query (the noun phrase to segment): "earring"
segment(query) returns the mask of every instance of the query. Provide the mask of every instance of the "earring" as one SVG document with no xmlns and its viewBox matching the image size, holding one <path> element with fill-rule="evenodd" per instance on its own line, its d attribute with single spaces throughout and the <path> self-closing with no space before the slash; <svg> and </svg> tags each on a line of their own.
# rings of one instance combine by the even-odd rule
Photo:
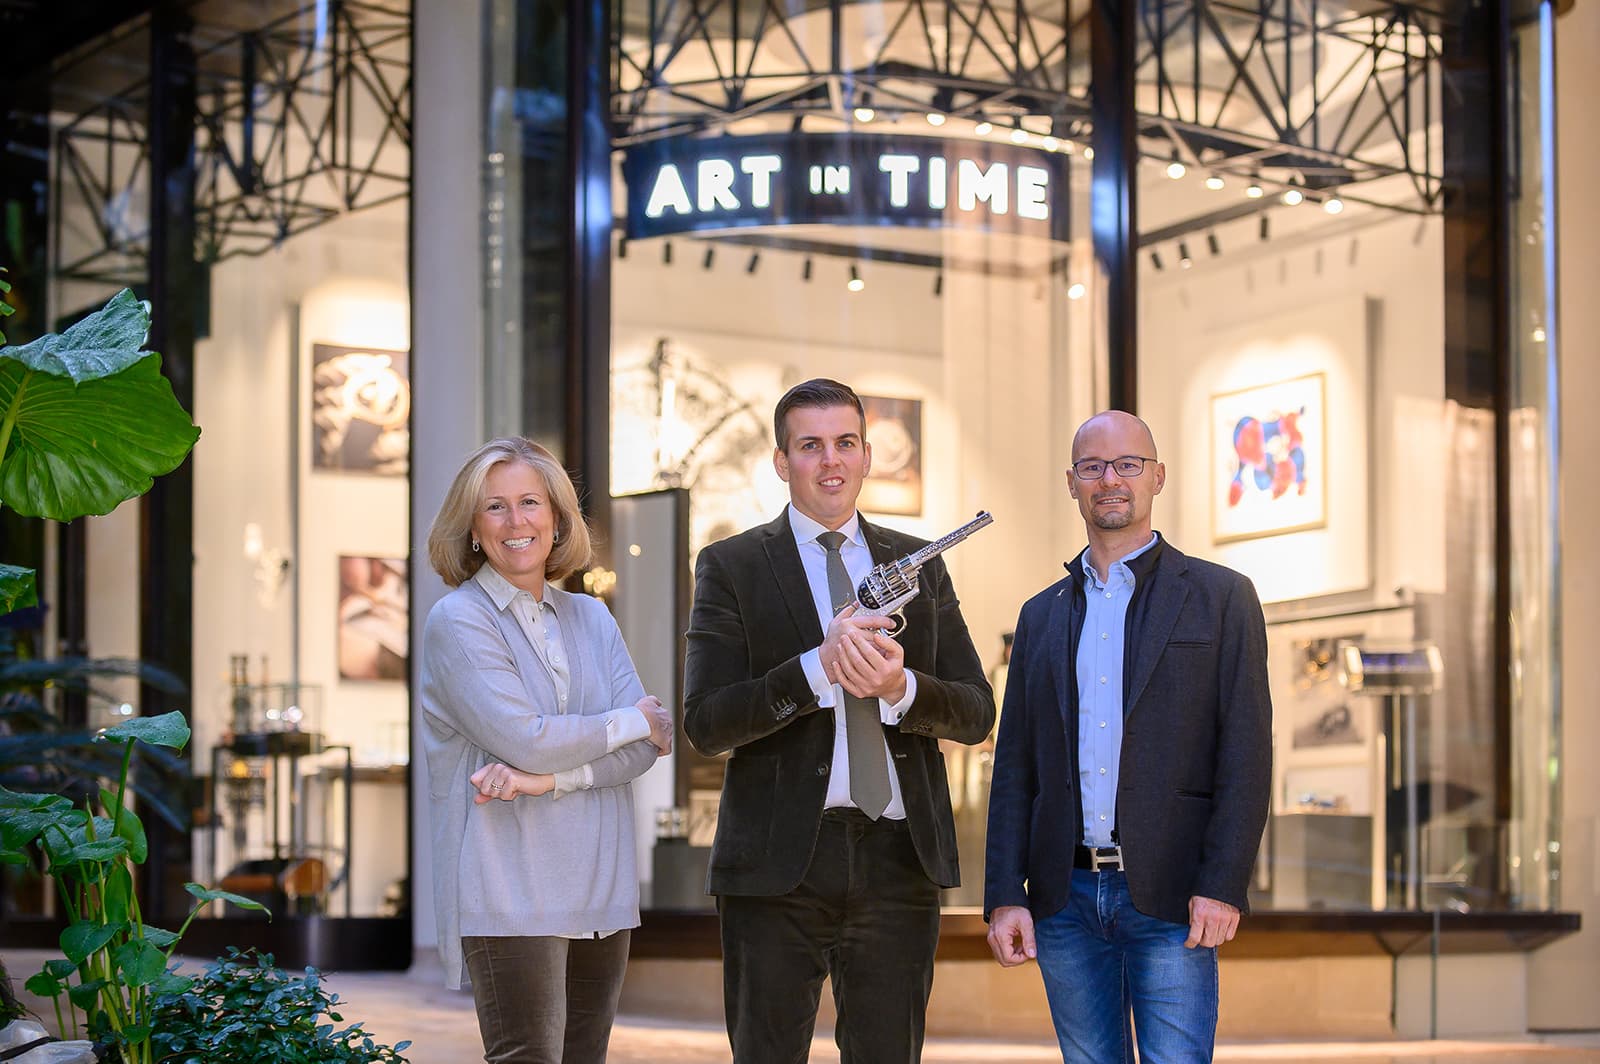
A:
<svg viewBox="0 0 1600 1064">
<path fill-rule="evenodd" d="M 476 553 L 480 551 L 480 545 L 478 539 L 473 539 L 471 546 L 471 550 Z"/>
<path fill-rule="evenodd" d="M 558 528 L 557 530 L 553 531 L 551 539 L 553 544 L 555 543 L 559 543 L 560 539 L 560 533 Z"/>
</svg>

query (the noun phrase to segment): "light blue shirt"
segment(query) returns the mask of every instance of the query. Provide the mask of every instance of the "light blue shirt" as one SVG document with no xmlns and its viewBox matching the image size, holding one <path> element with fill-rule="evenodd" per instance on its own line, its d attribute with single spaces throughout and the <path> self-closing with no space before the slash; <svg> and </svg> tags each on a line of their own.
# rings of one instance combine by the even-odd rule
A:
<svg viewBox="0 0 1600 1064">
<path fill-rule="evenodd" d="M 1135 589 L 1135 577 L 1127 563 L 1155 546 L 1157 539 L 1153 534 L 1150 542 L 1113 563 L 1108 570 L 1108 579 L 1102 583 L 1089 561 L 1087 550 L 1081 557 L 1087 605 L 1077 653 L 1079 781 L 1084 820 L 1084 845 L 1098 847 L 1114 846 L 1112 833 L 1116 826 L 1116 804 L 1123 725 L 1124 658 L 1127 614 Z"/>
</svg>

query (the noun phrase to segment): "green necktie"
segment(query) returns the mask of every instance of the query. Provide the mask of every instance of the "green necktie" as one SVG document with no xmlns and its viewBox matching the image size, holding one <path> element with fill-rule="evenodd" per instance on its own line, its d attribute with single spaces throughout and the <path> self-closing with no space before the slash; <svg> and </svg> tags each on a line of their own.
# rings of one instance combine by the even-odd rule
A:
<svg viewBox="0 0 1600 1064">
<path fill-rule="evenodd" d="M 851 799 L 870 819 L 877 820 L 888 805 L 891 795 L 878 700 L 874 698 L 861 698 L 843 691 Z M 819 534 L 816 541 L 826 549 L 826 570 L 830 600 L 836 614 L 855 600 L 855 590 L 839 550 L 846 537 L 836 530 Z"/>
</svg>

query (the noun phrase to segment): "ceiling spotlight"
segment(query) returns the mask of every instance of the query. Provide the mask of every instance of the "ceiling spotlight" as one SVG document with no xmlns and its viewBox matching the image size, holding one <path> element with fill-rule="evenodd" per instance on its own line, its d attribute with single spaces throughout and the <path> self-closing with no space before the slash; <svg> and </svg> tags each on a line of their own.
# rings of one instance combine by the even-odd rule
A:
<svg viewBox="0 0 1600 1064">
<path fill-rule="evenodd" d="M 1264 191 L 1257 181 L 1253 181 L 1245 188 L 1245 195 L 1249 198 L 1256 199 L 1260 198 L 1264 195 Z"/>
<path fill-rule="evenodd" d="M 813 259 L 809 256 L 803 260 L 802 279 L 809 282 L 812 278 L 813 270 Z"/>
<path fill-rule="evenodd" d="M 1083 150 L 1083 158 L 1086 160 L 1092 161 L 1095 156 L 1094 148 L 1086 145 Z"/>
<path fill-rule="evenodd" d="M 926 116 L 927 123 L 936 127 L 941 126 L 946 122 L 946 115 L 938 112 L 929 112 Z"/>
<path fill-rule="evenodd" d="M 847 283 L 847 289 L 852 292 L 859 292 L 863 290 L 866 285 L 859 275 L 857 267 L 853 264 L 849 268 L 850 277 Z"/>
<path fill-rule="evenodd" d="M 1019 144 L 1025 143 L 1028 138 L 1028 134 L 1026 130 L 1019 125 L 1011 131 L 1010 138 L 1014 143 Z"/>
<path fill-rule="evenodd" d="M 1185 166 L 1176 156 L 1174 152 L 1174 157 L 1166 168 L 1166 173 L 1168 177 L 1174 180 L 1178 180 L 1185 176 L 1187 171 Z"/>
<path fill-rule="evenodd" d="M 1284 204 L 1290 206 L 1296 206 L 1303 202 L 1304 198 L 1303 194 L 1298 188 L 1290 187 L 1282 195 L 1281 199 Z"/>
<path fill-rule="evenodd" d="M 1215 191 L 1223 189 L 1225 185 L 1224 179 L 1220 175 L 1212 174 L 1206 178 L 1204 184 L 1207 189 Z"/>
<path fill-rule="evenodd" d="M 626 258 L 628 253 L 628 238 L 624 236 L 619 239 L 617 250 L 617 256 L 620 260 Z"/>
<path fill-rule="evenodd" d="M 759 250 L 752 253 L 746 268 L 746 272 L 750 274 L 755 273 L 759 265 L 760 255 Z"/>
<path fill-rule="evenodd" d="M 1193 260 L 1188 248 L 1186 242 L 1179 241 L 1179 263 L 1180 267 L 1187 269 L 1193 266 Z"/>
<path fill-rule="evenodd" d="M 715 249 L 712 247 L 708 247 L 705 252 L 703 259 L 703 268 L 708 270 L 712 268 L 714 260 Z"/>
<path fill-rule="evenodd" d="M 662 259 L 664 264 L 670 265 L 673 261 L 672 242 L 669 240 L 663 243 Z"/>
<path fill-rule="evenodd" d="M 1164 263 L 1158 251 L 1152 249 L 1150 253 L 1151 264 L 1155 270 L 1160 271 L 1164 269 Z"/>
<path fill-rule="evenodd" d="M 1341 213 L 1344 209 L 1344 203 L 1339 197 L 1334 196 L 1325 200 L 1323 204 L 1323 208 L 1328 214 L 1333 215 Z"/>
<path fill-rule="evenodd" d="M 943 271 L 936 273 L 933 288 L 933 294 L 936 298 L 942 295 L 943 283 Z"/>
<path fill-rule="evenodd" d="M 1044 136 L 1041 143 L 1045 150 L 1053 152 L 1058 150 L 1059 142 L 1054 136 Z"/>
<path fill-rule="evenodd" d="M 1081 299 L 1085 295 L 1086 291 L 1085 285 L 1081 282 L 1075 282 L 1068 287 L 1067 292 L 1068 299 L 1075 300 Z"/>
<path fill-rule="evenodd" d="M 1546 331 L 1541 327 L 1535 327 L 1530 334 L 1533 342 L 1538 343 L 1543 343 L 1546 339 Z"/>
<path fill-rule="evenodd" d="M 1206 238 L 1209 251 L 1214 256 L 1220 256 L 1221 252 L 1219 240 L 1215 232 L 1209 232 Z"/>
<path fill-rule="evenodd" d="M 993 125 L 987 121 L 981 121 L 974 126 L 973 132 L 979 136 L 986 136 L 993 131 Z"/>
<path fill-rule="evenodd" d="M 865 123 L 869 123 L 873 121 L 876 116 L 875 110 L 869 107 L 861 106 L 854 109 L 853 113 L 856 120 Z"/>
</svg>

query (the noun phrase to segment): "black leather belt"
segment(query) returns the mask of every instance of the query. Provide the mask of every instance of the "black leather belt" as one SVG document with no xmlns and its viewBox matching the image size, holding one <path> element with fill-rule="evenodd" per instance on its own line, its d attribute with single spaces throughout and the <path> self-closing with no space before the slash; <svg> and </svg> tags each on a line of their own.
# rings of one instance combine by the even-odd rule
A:
<svg viewBox="0 0 1600 1064">
<path fill-rule="evenodd" d="M 1097 872 L 1124 871 L 1122 850 L 1118 846 L 1102 847 L 1090 847 L 1079 845 L 1075 847 L 1074 868 Z"/>
</svg>

